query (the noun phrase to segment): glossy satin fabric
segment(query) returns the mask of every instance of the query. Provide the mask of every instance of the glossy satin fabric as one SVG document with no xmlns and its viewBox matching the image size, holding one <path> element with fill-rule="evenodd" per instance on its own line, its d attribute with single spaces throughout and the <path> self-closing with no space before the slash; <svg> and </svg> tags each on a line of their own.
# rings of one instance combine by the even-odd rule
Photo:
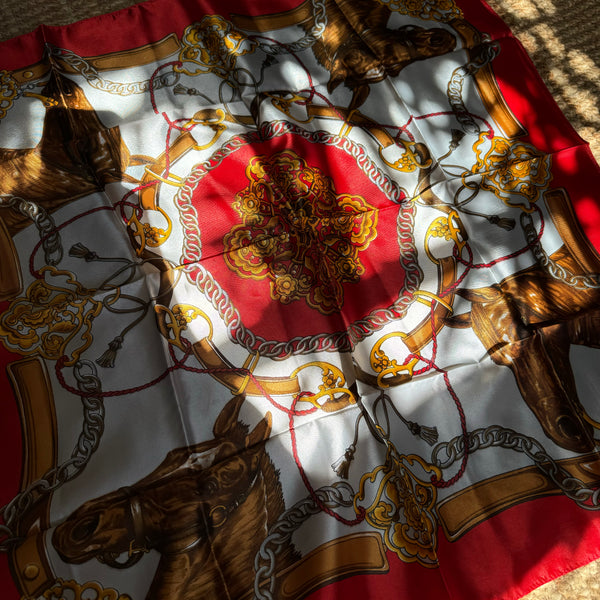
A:
<svg viewBox="0 0 600 600">
<path fill-rule="evenodd" d="M 60 29 L 44 27 L 0 46 L 0 344 L 3 448 L 7 465 L 3 476 L 0 580 L 6 598 L 94 594 L 116 599 L 276 598 L 289 600 L 396 596 L 508 600 L 597 557 L 600 463 L 597 451 L 600 325 L 598 165 L 553 103 L 519 44 L 486 5 L 475 0 L 321 0 L 209 3 L 156 1 Z"/>
</svg>

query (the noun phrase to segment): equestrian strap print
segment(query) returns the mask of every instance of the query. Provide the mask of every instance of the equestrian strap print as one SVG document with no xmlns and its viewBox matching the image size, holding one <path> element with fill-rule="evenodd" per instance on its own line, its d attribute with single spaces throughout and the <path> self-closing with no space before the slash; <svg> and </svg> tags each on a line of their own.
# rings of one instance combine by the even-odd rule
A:
<svg viewBox="0 0 600 600">
<path fill-rule="evenodd" d="M 398 597 L 428 600 L 516 600 L 547 581 L 600 557 L 600 255 L 600 171 L 586 146 L 561 115 L 523 50 L 499 18 L 480 0 L 150 0 L 134 8 L 60 28 L 45 27 L 0 45 L 0 438 L 4 460 L 0 489 L 0 589 L 5 600 L 320 600 Z"/>
</svg>

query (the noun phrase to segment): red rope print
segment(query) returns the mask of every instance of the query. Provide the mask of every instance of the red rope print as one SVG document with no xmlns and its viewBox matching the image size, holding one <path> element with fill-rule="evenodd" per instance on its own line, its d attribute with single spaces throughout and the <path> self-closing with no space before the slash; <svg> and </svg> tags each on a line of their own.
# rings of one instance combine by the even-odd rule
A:
<svg viewBox="0 0 600 600">
<path fill-rule="evenodd" d="M 353 526 L 364 520 L 366 511 L 362 508 L 355 518 L 349 520 L 323 504 L 319 499 L 303 466 L 298 446 L 296 419 L 314 414 L 318 409 L 315 405 L 305 409 L 297 409 L 298 402 L 313 394 L 305 391 L 298 394 L 293 398 L 290 407 L 284 406 L 269 394 L 250 370 L 245 368 L 213 368 L 197 367 L 189 364 L 189 358 L 193 355 L 191 342 L 182 338 L 184 345 L 183 354 L 178 357 L 176 347 L 169 342 L 168 349 L 172 363 L 151 380 L 125 389 L 102 391 L 97 393 L 83 392 L 67 382 L 63 372 L 68 360 L 66 355 L 56 361 L 55 374 L 63 389 L 77 396 L 93 395 L 102 398 L 111 398 L 143 392 L 163 382 L 170 374 L 179 370 L 202 375 L 237 374 L 252 382 L 273 408 L 287 416 L 289 427 L 292 454 L 301 479 L 308 492 L 321 511 L 346 525 Z M 134 214 L 140 220 L 144 214 L 144 208 L 132 198 L 144 189 L 155 187 L 157 196 L 160 184 L 171 175 L 172 161 L 171 152 L 173 132 L 190 132 L 199 124 L 187 117 L 171 119 L 167 111 L 161 111 L 157 102 L 155 82 L 160 73 L 170 68 L 183 66 L 180 61 L 172 61 L 161 65 L 154 70 L 149 81 L 149 97 L 153 112 L 165 121 L 166 131 L 161 127 L 164 137 L 164 166 L 161 178 L 142 183 L 127 191 L 113 207 L 102 206 L 75 216 L 55 228 L 58 232 L 81 218 L 101 210 L 118 210 L 122 220 L 128 227 Z M 438 488 L 446 488 L 455 484 L 465 473 L 469 457 L 468 434 L 465 412 L 460 399 L 453 388 L 448 372 L 437 364 L 439 351 L 436 324 L 436 309 L 438 302 L 434 297 L 430 304 L 429 324 L 431 328 L 431 355 L 428 359 L 420 353 L 411 353 L 405 358 L 404 366 L 417 359 L 423 366 L 412 371 L 413 378 L 435 372 L 442 375 L 447 392 L 457 410 L 464 447 L 464 453 L 458 471 L 448 480 L 433 475 L 430 482 Z M 453 294 L 464 282 L 472 269 L 483 269 L 490 268 L 499 263 L 513 259 L 529 251 L 541 239 L 544 229 L 544 222 L 540 210 L 534 206 L 540 218 L 540 229 L 534 241 L 511 253 L 485 263 L 474 263 L 472 247 L 466 241 L 464 253 L 454 246 L 454 258 L 464 268 L 452 285 L 439 292 L 440 298 Z M 342 123 L 348 123 L 352 117 L 351 113 L 344 117 L 341 111 L 326 95 L 319 92 L 307 66 L 296 53 L 289 52 L 305 75 L 309 86 L 294 93 L 303 99 L 293 100 L 297 106 L 307 106 L 316 98 L 323 102 Z M 403 136 L 414 143 L 418 136 L 417 122 L 454 116 L 454 111 L 444 110 L 420 115 L 409 114 L 405 123 L 401 125 L 378 123 L 377 127 L 393 132 L 395 144 L 400 147 Z M 52 231 L 37 243 L 31 255 L 29 265 L 31 274 L 39 279 L 43 276 L 34 268 L 35 256 Z M 468 112 L 469 116 L 481 122 L 487 129 L 489 137 L 493 138 L 495 134 L 491 124 L 482 116 Z M 265 40 L 287 50 L 286 44 L 262 35 L 249 36 L 253 40 Z M 249 133 L 244 137 L 256 136 L 257 141 L 262 138 L 257 123 L 257 131 Z M 228 143 L 234 143 L 245 136 L 233 136 Z"/>
</svg>

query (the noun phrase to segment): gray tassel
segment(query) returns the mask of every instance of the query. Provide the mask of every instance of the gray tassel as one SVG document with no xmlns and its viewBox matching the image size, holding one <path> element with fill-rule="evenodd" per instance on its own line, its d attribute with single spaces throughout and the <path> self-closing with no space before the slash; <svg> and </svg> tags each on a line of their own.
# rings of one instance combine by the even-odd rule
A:
<svg viewBox="0 0 600 600">
<path fill-rule="evenodd" d="M 265 59 L 262 64 L 263 68 L 269 67 L 270 66 L 279 62 L 273 55 L 268 55 Z"/>
<path fill-rule="evenodd" d="M 107 368 L 113 368 L 115 364 L 115 361 L 118 350 L 122 347 L 123 342 L 123 338 L 121 336 L 117 336 L 108 345 L 109 349 L 102 354 L 95 362 L 102 367 Z"/>
<path fill-rule="evenodd" d="M 448 148 L 452 151 L 456 149 L 459 146 L 460 142 L 465 135 L 463 131 L 455 129 L 451 129 L 452 135 L 452 137 L 451 142 Z"/>
<path fill-rule="evenodd" d="M 70 248 L 69 252 L 69 256 L 79 258 L 83 258 L 87 262 L 93 261 L 99 257 L 95 252 L 88 249 L 87 247 L 80 243 L 76 243 Z"/>
<path fill-rule="evenodd" d="M 191 88 L 187 88 L 180 84 L 178 84 L 174 86 L 173 91 L 175 94 L 181 95 L 190 94 L 188 95 L 193 95 L 194 91 L 196 91 Z"/>
<path fill-rule="evenodd" d="M 411 421 L 404 421 L 412 434 L 419 437 L 431 446 L 437 442 L 438 438 L 438 432 L 436 427 L 423 426 Z"/>
<path fill-rule="evenodd" d="M 502 228 L 508 231 L 514 229 L 515 225 L 515 220 L 510 218 L 504 218 L 497 215 L 490 215 L 492 216 L 486 217 L 488 221 L 492 224 Z"/>
<path fill-rule="evenodd" d="M 355 449 L 354 443 L 347 448 L 343 456 L 330 465 L 332 468 L 340 478 L 347 479 L 348 477 L 350 465 L 354 457 Z"/>
</svg>

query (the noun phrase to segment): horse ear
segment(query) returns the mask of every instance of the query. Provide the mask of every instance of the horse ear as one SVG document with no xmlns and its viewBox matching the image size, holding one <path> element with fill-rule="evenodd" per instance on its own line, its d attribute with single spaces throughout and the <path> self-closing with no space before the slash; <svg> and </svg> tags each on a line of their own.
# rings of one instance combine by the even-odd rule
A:
<svg viewBox="0 0 600 600">
<path fill-rule="evenodd" d="M 351 106 L 354 108 L 361 106 L 366 100 L 370 92 L 370 86 L 363 84 L 355 87 L 353 91 L 353 95 L 351 101 Z"/>
<path fill-rule="evenodd" d="M 267 412 L 265 416 L 246 437 L 245 444 L 245 448 L 250 448 L 259 444 L 267 440 L 270 435 L 272 427 L 272 416 L 271 412 Z"/>
<path fill-rule="evenodd" d="M 451 328 L 467 328 L 472 327 L 472 323 L 471 312 L 451 316 L 443 319 L 444 324 Z"/>
<path fill-rule="evenodd" d="M 332 93 L 341 83 L 345 81 L 345 80 L 348 75 L 348 71 L 338 58 L 331 69 L 331 75 L 327 87 L 328 93 Z"/>
<path fill-rule="evenodd" d="M 424 28 L 413 25 L 406 25 L 393 30 L 395 40 L 402 42 L 406 42 L 406 40 L 411 39 L 416 34 L 420 33 Z"/>
<path fill-rule="evenodd" d="M 216 438 L 225 436 L 237 423 L 241 406 L 245 399 L 245 395 L 241 394 L 235 396 L 227 403 L 218 416 L 213 427 L 213 432 Z"/>
<path fill-rule="evenodd" d="M 457 289 L 455 293 L 464 298 L 472 303 L 478 303 L 491 302 L 502 298 L 502 293 L 498 286 L 491 286 L 489 287 L 474 289 Z"/>
</svg>

